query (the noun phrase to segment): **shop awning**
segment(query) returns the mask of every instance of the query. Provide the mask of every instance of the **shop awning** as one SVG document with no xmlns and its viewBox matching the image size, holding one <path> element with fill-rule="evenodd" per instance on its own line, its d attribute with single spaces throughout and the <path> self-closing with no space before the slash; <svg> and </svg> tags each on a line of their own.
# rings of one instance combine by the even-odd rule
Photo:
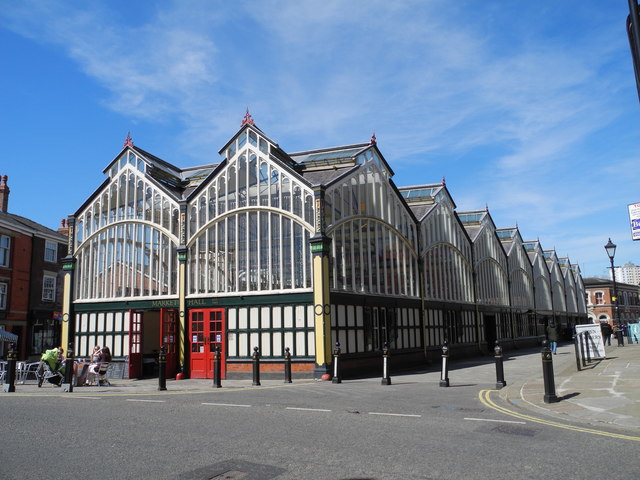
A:
<svg viewBox="0 0 640 480">
<path fill-rule="evenodd" d="M 17 342 L 18 338 L 18 335 L 16 335 L 3 329 L 0 329 L 0 341 L 15 342 Z"/>
</svg>

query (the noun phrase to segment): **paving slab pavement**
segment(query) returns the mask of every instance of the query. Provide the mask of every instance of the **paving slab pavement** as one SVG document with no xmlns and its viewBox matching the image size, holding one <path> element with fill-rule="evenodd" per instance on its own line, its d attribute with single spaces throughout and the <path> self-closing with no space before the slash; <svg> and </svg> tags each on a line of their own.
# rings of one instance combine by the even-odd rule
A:
<svg viewBox="0 0 640 480">
<path fill-rule="evenodd" d="M 578 371 L 573 345 L 569 344 L 558 348 L 558 355 L 553 356 L 555 391 L 559 401 L 554 403 L 544 403 L 544 384 L 541 365 L 542 361 L 540 353 L 537 360 L 539 366 L 537 374 L 534 370 L 523 378 L 500 391 L 500 398 L 517 408 L 524 409 L 555 418 L 564 419 L 595 425 L 609 424 L 615 426 L 640 430 L 640 344 L 627 344 L 623 347 L 613 346 L 606 347 L 606 358 L 591 362 Z M 535 361 L 532 357 L 526 360 L 533 368 Z M 522 369 L 528 369 L 523 364 Z"/>
</svg>

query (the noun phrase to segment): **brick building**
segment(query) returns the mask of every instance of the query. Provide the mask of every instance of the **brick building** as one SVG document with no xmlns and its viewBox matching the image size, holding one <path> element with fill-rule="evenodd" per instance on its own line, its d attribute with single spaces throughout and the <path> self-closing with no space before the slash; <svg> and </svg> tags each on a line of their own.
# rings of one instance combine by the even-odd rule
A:
<svg viewBox="0 0 640 480">
<path fill-rule="evenodd" d="M 37 358 L 43 349 L 49 348 L 59 343 L 60 339 L 59 319 L 62 306 L 61 260 L 67 252 L 66 222 L 57 232 L 24 217 L 8 212 L 9 190 L 6 174 L 0 178 L 0 327 L 6 331 L 18 335 L 18 359 Z M 0 340 L 0 356 L 6 356 L 6 342 Z"/>
<path fill-rule="evenodd" d="M 585 286 L 588 314 L 589 318 L 592 323 L 607 322 L 613 326 L 616 320 L 613 300 L 614 294 L 613 281 L 607 279 L 587 277 L 583 279 Z M 616 282 L 618 297 L 619 320 L 624 324 L 633 323 L 640 321 L 640 286 Z"/>
</svg>

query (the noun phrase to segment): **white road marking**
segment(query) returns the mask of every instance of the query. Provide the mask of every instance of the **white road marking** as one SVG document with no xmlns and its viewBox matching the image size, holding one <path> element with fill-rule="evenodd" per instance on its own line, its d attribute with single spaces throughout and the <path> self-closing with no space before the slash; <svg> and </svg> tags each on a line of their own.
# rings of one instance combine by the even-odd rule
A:
<svg viewBox="0 0 640 480">
<path fill-rule="evenodd" d="M 165 403 L 165 401 L 163 400 L 156 400 L 138 399 L 126 399 L 126 401 L 134 402 L 138 402 L 157 403 Z"/>
<path fill-rule="evenodd" d="M 217 406 L 239 407 L 248 408 L 252 406 L 250 405 L 236 404 L 216 403 L 202 403 L 202 405 Z"/>
<path fill-rule="evenodd" d="M 331 410 L 325 409 L 306 408 L 292 407 L 286 407 L 287 410 L 292 410 L 307 411 L 326 412 L 331 412 Z"/>
<path fill-rule="evenodd" d="M 464 418 L 464 420 L 479 421 L 492 422 L 503 423 L 522 424 L 526 424 L 526 422 L 514 421 L 500 420 L 490 419 L 474 418 L 470 418 L 466 417 L 468 418 Z"/>
<path fill-rule="evenodd" d="M 421 416 L 422 415 L 412 414 L 402 414 L 394 413 L 374 412 L 368 412 L 369 415 L 393 416 L 406 417 L 413 417 L 420 418 Z"/>
</svg>

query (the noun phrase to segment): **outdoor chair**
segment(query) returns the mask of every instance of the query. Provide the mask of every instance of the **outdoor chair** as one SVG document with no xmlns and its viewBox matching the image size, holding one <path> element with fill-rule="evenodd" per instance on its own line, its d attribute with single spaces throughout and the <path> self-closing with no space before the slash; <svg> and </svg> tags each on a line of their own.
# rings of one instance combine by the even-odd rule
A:
<svg viewBox="0 0 640 480">
<path fill-rule="evenodd" d="M 93 385 L 94 383 L 98 386 L 109 386 L 111 385 L 107 377 L 107 374 L 110 363 L 108 362 L 99 363 L 95 371 L 95 373 L 90 370 L 87 376 L 87 385 Z"/>
</svg>

